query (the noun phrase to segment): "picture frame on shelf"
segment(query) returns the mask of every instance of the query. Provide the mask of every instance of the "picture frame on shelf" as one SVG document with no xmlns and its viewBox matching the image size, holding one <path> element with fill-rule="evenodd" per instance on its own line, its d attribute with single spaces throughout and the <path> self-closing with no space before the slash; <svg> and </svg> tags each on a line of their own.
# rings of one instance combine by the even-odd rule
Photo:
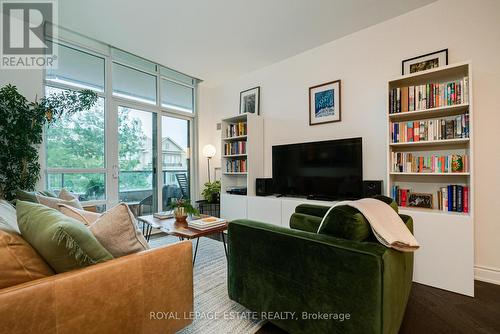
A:
<svg viewBox="0 0 500 334">
<path fill-rule="evenodd" d="M 256 86 L 258 87 L 251 88 L 244 91 L 240 92 L 240 99 L 239 114 L 250 113 L 260 115 L 260 86 Z"/>
<path fill-rule="evenodd" d="M 402 75 L 414 73 L 427 70 L 434 68 L 443 66 L 448 65 L 448 49 L 444 49 L 438 51 L 415 57 L 407 59 L 402 61 Z"/>
<path fill-rule="evenodd" d="M 341 122 L 341 80 L 333 81 L 314 86 L 309 88 L 309 126 L 336 122 Z"/>
<path fill-rule="evenodd" d="M 418 208 L 433 209 L 433 194 L 427 193 L 410 193 L 408 200 L 408 206 Z"/>
</svg>

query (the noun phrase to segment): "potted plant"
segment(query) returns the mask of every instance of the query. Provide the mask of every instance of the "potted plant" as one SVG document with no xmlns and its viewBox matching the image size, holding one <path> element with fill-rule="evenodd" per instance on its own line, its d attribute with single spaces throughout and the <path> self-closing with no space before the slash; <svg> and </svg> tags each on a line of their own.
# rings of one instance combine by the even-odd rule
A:
<svg viewBox="0 0 500 334">
<path fill-rule="evenodd" d="M 204 184 L 204 188 L 202 192 L 202 195 L 207 203 L 219 203 L 220 201 L 221 182 L 219 181 L 215 181 L 213 182 L 207 182 Z"/>
<path fill-rule="evenodd" d="M 192 205 L 189 200 L 190 199 L 185 199 L 179 198 L 181 199 L 173 199 L 171 204 L 169 208 L 170 210 L 174 210 L 174 215 L 177 223 L 186 223 L 187 221 L 187 216 L 190 215 L 197 215 L 199 214 L 198 210 L 194 207 Z"/>
<path fill-rule="evenodd" d="M 83 90 L 79 92 L 67 91 L 48 95 L 34 102 L 29 102 L 24 96 L 20 94 L 15 86 L 9 84 L 0 88 L 0 135 L 1 148 L 0 153 L 0 198 L 11 200 L 15 198 L 16 188 L 30 191 L 34 190 L 40 175 L 39 148 L 43 140 L 43 130 L 45 126 L 49 126 L 65 115 L 69 115 L 89 109 L 96 103 L 98 97 L 96 93 L 89 90 Z"/>
</svg>

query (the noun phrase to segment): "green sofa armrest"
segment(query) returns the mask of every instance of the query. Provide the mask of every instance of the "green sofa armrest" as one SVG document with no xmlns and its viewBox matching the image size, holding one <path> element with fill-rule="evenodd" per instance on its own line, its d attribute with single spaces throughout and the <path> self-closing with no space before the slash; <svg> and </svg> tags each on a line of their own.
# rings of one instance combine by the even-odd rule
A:
<svg viewBox="0 0 500 334">
<path fill-rule="evenodd" d="M 312 216 L 314 215 L 309 215 L 301 213 L 293 213 L 290 219 L 290 228 L 303 231 L 316 233 L 322 221 L 322 217 Z"/>
<path fill-rule="evenodd" d="M 330 206 L 324 206 L 308 204 L 301 204 L 296 207 L 295 212 L 295 213 L 299 213 L 303 214 L 322 218 L 323 217 L 324 217 L 327 212 L 330 208 Z"/>
<path fill-rule="evenodd" d="M 296 318 L 271 320 L 278 326 L 292 333 L 303 333 L 307 332 L 322 333 L 340 332 L 345 333 L 396 333 L 400 326 L 409 294 L 413 269 L 413 254 L 399 252 L 374 242 L 358 242 L 247 220 L 235 220 L 228 225 L 229 250 L 228 287 L 229 297 L 255 312 L 295 312 Z M 306 317 L 318 313 L 327 314 L 349 314 L 350 320 L 320 319 Z"/>
</svg>

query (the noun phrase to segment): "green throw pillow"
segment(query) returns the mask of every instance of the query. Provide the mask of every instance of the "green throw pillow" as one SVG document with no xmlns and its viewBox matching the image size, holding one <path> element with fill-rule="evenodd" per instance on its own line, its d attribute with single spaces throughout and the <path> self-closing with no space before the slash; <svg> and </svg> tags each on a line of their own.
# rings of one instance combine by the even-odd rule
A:
<svg viewBox="0 0 500 334">
<path fill-rule="evenodd" d="M 17 189 L 16 192 L 16 199 L 19 201 L 24 201 L 34 203 L 38 203 L 36 196 L 38 193 L 33 191 L 33 192 L 24 191 L 24 190 Z"/>
<path fill-rule="evenodd" d="M 362 241 L 368 238 L 372 229 L 365 217 L 355 208 L 345 205 L 341 205 L 333 208 L 325 219 L 318 232 L 320 234 L 324 234 L 344 239 L 356 241 Z"/>
<path fill-rule="evenodd" d="M 56 210 L 52 209 L 40 204 L 21 201 L 17 201 L 16 209 L 19 228 L 24 239 L 30 243 L 53 269 L 58 273 L 69 271 L 113 259 L 112 255 L 103 247 L 85 225 L 72 218 L 68 217 Z"/>
<path fill-rule="evenodd" d="M 317 232 L 320 234 L 324 234 L 344 239 L 356 241 L 363 241 L 368 239 L 372 235 L 370 224 L 359 210 L 350 206 L 342 205 L 333 208 L 329 213 L 319 231 Z M 374 198 L 384 202 L 389 205 L 398 213 L 398 208 L 396 203 L 389 197 L 379 195 L 374 197 Z"/>
</svg>

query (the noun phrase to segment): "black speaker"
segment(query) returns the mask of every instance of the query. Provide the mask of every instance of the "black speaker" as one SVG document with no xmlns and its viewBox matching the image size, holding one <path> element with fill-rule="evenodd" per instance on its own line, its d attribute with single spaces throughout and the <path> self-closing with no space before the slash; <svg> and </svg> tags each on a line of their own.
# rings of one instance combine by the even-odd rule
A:
<svg viewBox="0 0 500 334">
<path fill-rule="evenodd" d="M 382 195 L 382 180 L 364 180 L 363 183 L 363 197 L 372 197 L 376 195 Z"/>
<path fill-rule="evenodd" d="M 272 178 L 256 178 L 256 195 L 259 196 L 268 196 L 273 194 L 273 182 Z"/>
</svg>

